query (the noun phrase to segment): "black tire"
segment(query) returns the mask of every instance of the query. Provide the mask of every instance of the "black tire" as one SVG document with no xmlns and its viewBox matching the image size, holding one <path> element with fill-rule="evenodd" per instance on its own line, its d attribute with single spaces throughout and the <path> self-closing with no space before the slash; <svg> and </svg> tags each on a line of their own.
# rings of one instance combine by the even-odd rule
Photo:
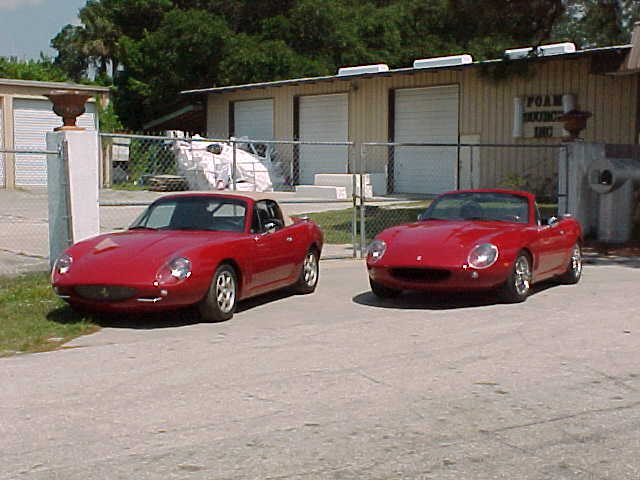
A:
<svg viewBox="0 0 640 480">
<path fill-rule="evenodd" d="M 369 278 L 370 287 L 375 296 L 382 299 L 387 298 L 392 298 L 397 296 L 402 292 L 399 290 L 387 287 Z"/>
<path fill-rule="evenodd" d="M 309 294 L 315 291 L 319 278 L 319 256 L 317 250 L 311 247 L 306 254 L 303 262 L 299 278 L 295 285 L 295 292 L 302 294 Z"/>
<path fill-rule="evenodd" d="M 521 251 L 518 255 L 512 266 L 511 271 L 507 280 L 502 286 L 499 291 L 501 298 L 508 303 L 519 303 L 524 301 L 530 295 L 532 273 L 531 260 L 528 254 Z"/>
<path fill-rule="evenodd" d="M 571 255 L 567 269 L 564 274 L 559 277 L 559 281 L 564 284 L 576 284 L 580 281 L 582 273 L 582 252 L 580 244 L 578 242 L 573 246 Z"/>
<path fill-rule="evenodd" d="M 198 309 L 202 319 L 208 322 L 219 322 L 228 320 L 232 318 L 236 307 L 238 288 L 236 272 L 232 266 L 227 264 L 222 264 L 217 268 L 208 291 L 205 297 L 198 306 Z"/>
</svg>

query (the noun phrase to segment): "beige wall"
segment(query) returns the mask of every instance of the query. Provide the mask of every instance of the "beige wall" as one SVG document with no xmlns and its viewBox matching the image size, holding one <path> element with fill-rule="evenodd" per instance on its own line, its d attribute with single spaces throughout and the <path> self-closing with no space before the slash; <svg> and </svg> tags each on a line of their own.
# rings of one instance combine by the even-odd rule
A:
<svg viewBox="0 0 640 480">
<path fill-rule="evenodd" d="M 481 144 L 561 144 L 561 138 L 539 139 L 513 137 L 514 97 L 541 94 L 575 94 L 577 107 L 594 113 L 581 137 L 587 141 L 613 143 L 637 143 L 638 75 L 598 75 L 590 73 L 591 58 L 584 56 L 561 58 L 534 63 L 531 74 L 525 77 L 513 76 L 506 81 L 496 82 L 482 75 L 480 68 L 468 67 L 456 70 L 412 71 L 373 78 L 339 79 L 311 84 L 240 90 L 209 95 L 207 115 L 208 137 L 226 138 L 228 134 L 229 102 L 240 100 L 274 98 L 274 130 L 276 139 L 288 140 L 293 138 L 293 98 L 298 95 L 349 93 L 349 139 L 354 142 L 388 141 L 388 97 L 391 89 L 460 84 L 460 136 L 479 138 Z M 511 149 L 486 147 L 474 152 L 474 158 L 481 168 L 481 183 L 485 186 L 494 186 L 513 173 L 524 174 L 540 179 L 554 179 L 557 173 L 556 149 Z M 378 159 L 371 167 L 372 171 L 381 171 L 383 160 Z"/>
</svg>

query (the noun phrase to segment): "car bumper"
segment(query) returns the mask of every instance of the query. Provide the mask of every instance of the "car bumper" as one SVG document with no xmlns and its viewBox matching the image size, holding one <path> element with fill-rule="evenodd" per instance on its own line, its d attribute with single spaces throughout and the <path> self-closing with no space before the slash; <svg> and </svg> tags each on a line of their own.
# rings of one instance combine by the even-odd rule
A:
<svg viewBox="0 0 640 480">
<path fill-rule="evenodd" d="M 477 290 L 490 290 L 502 285 L 506 280 L 510 272 L 510 265 L 495 265 L 489 268 L 480 270 L 474 269 L 466 265 L 454 267 L 424 267 L 380 266 L 367 263 L 369 277 L 374 281 L 390 288 L 401 290 L 448 291 Z"/>
<path fill-rule="evenodd" d="M 53 289 L 59 298 L 74 306 L 85 308 L 89 310 L 109 312 L 155 311 L 184 307 L 197 303 L 203 298 L 204 294 L 194 294 L 193 289 L 185 288 L 184 284 L 163 287 L 102 285 L 68 285 L 54 284 Z M 119 288 L 119 293 L 124 289 L 130 289 L 130 294 L 123 298 L 109 294 Z"/>
</svg>

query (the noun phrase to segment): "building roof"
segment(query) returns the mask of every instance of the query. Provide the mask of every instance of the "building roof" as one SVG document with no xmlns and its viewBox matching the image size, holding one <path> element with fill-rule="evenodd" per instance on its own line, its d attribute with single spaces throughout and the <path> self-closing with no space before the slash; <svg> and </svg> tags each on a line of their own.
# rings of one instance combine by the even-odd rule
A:
<svg viewBox="0 0 640 480">
<path fill-rule="evenodd" d="M 324 82 L 343 81 L 348 82 L 355 79 L 385 77 L 397 75 L 412 75 L 418 72 L 473 68 L 505 62 L 504 58 L 472 62 L 467 64 L 448 66 L 442 66 L 430 68 L 399 68 L 381 72 L 350 75 L 336 75 L 291 79 L 258 83 L 196 89 L 182 91 L 181 94 L 213 94 L 241 90 L 309 84 Z M 632 44 L 588 49 L 568 53 L 540 56 L 532 56 L 508 61 L 512 62 L 543 61 L 560 58 L 572 58 L 584 56 L 596 55 L 619 54 L 631 49 Z"/>
<path fill-rule="evenodd" d="M 0 78 L 0 85 L 20 86 L 29 87 L 47 88 L 49 89 L 78 90 L 94 92 L 102 92 L 106 93 L 110 91 L 111 88 L 97 85 L 88 85 L 66 82 L 51 82 L 27 80 Z"/>
</svg>

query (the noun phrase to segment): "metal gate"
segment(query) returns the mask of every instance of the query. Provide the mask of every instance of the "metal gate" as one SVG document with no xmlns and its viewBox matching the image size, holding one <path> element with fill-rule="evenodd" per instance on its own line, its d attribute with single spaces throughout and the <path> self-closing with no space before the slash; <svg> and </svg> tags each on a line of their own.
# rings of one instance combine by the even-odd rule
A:
<svg viewBox="0 0 640 480">
<path fill-rule="evenodd" d="M 49 219 L 47 186 L 29 187 L 21 186 L 17 187 L 13 181 L 15 177 L 15 155 L 54 155 L 62 162 L 64 158 L 63 152 L 40 149 L 0 149 L 0 162 L 2 166 L 3 180 L 0 190 L 0 276 L 16 275 L 29 271 L 46 271 L 49 267 Z"/>
</svg>

